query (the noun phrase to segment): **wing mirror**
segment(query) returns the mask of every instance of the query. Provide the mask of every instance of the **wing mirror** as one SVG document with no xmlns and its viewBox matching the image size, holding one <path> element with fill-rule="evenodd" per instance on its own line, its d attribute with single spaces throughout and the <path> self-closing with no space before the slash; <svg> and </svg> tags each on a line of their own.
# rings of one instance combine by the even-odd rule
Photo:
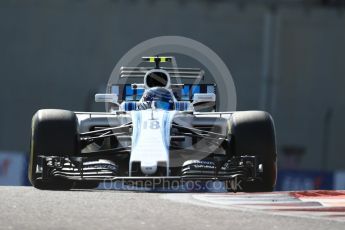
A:
<svg viewBox="0 0 345 230">
<path fill-rule="evenodd" d="M 213 93 L 195 93 L 193 96 L 193 101 L 192 105 L 193 105 L 195 111 L 204 111 L 213 110 L 216 103 L 216 95 Z"/>
<path fill-rule="evenodd" d="M 118 96 L 115 94 L 96 94 L 95 97 L 95 102 L 102 102 L 109 103 L 118 104 Z"/>
</svg>

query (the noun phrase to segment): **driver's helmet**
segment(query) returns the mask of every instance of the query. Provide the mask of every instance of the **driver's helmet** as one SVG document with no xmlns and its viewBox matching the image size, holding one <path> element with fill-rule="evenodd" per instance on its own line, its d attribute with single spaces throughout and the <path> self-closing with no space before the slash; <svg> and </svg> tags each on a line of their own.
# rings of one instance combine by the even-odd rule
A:
<svg viewBox="0 0 345 230">
<path fill-rule="evenodd" d="M 142 106 L 139 106 L 139 109 L 145 109 L 154 107 L 154 108 L 166 110 L 173 110 L 174 104 L 174 97 L 172 93 L 167 89 L 162 87 L 154 87 L 145 91 L 140 101 L 142 104 Z"/>
</svg>

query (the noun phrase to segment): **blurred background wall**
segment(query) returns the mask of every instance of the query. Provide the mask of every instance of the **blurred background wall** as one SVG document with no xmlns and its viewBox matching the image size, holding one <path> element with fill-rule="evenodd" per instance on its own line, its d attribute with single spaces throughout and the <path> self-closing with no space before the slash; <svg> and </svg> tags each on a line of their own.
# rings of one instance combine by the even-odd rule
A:
<svg viewBox="0 0 345 230">
<path fill-rule="evenodd" d="M 201 42 L 213 49 L 223 60 L 231 71 L 237 88 L 238 110 L 268 110 L 273 116 L 276 123 L 279 156 L 281 168 L 296 168 L 320 170 L 334 170 L 345 169 L 345 89 L 345 18 L 344 1 L 291 0 L 275 1 L 255 0 L 251 1 L 171 0 L 98 0 L 61 0 L 57 1 L 29 0 L 1 0 L 0 5 L 0 100 L 1 107 L 0 120 L 0 150 L 28 152 L 29 148 L 30 127 L 31 117 L 40 108 L 60 108 L 81 111 L 103 111 L 105 106 L 93 104 L 93 93 L 105 91 L 105 85 L 115 64 L 130 48 L 143 41 L 157 36 L 176 35 L 188 37 Z"/>
</svg>

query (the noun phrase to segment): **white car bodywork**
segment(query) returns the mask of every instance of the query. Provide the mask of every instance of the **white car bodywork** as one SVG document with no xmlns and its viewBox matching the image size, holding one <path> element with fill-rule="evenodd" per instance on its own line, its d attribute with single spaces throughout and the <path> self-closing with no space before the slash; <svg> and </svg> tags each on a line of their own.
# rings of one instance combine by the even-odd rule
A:
<svg viewBox="0 0 345 230">
<path fill-rule="evenodd" d="M 152 102 L 152 107 L 142 110 L 139 109 L 141 103 L 145 103 L 142 99 L 137 102 L 127 102 L 125 101 L 120 104 L 118 102 L 118 96 L 113 94 L 95 94 L 95 102 L 104 102 L 111 103 L 118 106 L 118 110 L 111 111 L 116 114 L 119 110 L 130 115 L 133 124 L 132 137 L 131 136 L 132 142 L 129 166 L 129 176 L 132 176 L 132 169 L 133 163 L 139 163 L 141 172 L 146 175 L 151 175 L 156 174 L 159 164 L 163 164 L 167 171 L 165 175 L 169 176 L 169 154 L 170 132 L 171 126 L 174 116 L 180 112 L 180 105 L 173 94 L 171 86 L 171 81 L 169 72 L 162 69 L 153 69 L 146 72 L 144 76 L 144 84 L 132 84 L 132 87 L 147 90 L 151 89 L 147 83 L 147 78 L 153 73 L 162 73 L 167 77 L 166 84 L 164 88 L 170 91 L 174 102 L 175 110 L 164 110 L 155 108 L 155 102 Z M 193 103 L 189 101 L 179 102 L 184 103 L 188 105 L 181 111 L 189 111 L 194 113 L 194 108 L 193 104 L 208 102 L 216 102 L 216 95 L 213 93 L 196 93 L 193 98 Z M 126 108 L 129 104 L 132 108 L 130 112 Z"/>
<path fill-rule="evenodd" d="M 132 166 L 134 162 L 140 162 L 141 170 L 145 175 L 153 175 L 157 170 L 159 162 L 167 166 L 167 175 L 169 175 L 169 154 L 170 132 L 171 123 L 175 115 L 176 111 L 167 111 L 159 109 L 149 109 L 147 110 L 132 111 L 131 113 L 133 125 L 132 144 L 129 166 L 129 172 L 132 173 Z"/>
</svg>

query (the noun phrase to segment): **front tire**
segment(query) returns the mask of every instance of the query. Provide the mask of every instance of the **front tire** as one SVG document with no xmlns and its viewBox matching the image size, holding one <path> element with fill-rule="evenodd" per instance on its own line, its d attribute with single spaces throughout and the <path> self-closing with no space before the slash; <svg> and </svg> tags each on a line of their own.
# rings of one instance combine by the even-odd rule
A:
<svg viewBox="0 0 345 230">
<path fill-rule="evenodd" d="M 39 155 L 48 156 L 67 156 L 72 155 L 78 151 L 79 151 L 78 136 L 78 124 L 76 115 L 71 111 L 51 109 L 46 109 L 44 110 L 40 110 L 33 116 L 32 123 L 31 148 L 30 147 L 29 179 L 32 185 L 38 189 L 59 190 L 67 190 L 72 188 L 73 182 L 66 179 L 52 177 L 44 179 L 36 171 L 37 166 L 41 166 L 39 160 Z"/>
<path fill-rule="evenodd" d="M 233 149 L 236 156 L 247 155 L 254 155 L 258 157 L 259 163 L 263 165 L 262 181 L 246 182 L 243 186 L 245 191 L 256 192 L 266 192 L 273 191 L 275 186 L 277 175 L 277 156 L 275 132 L 274 123 L 272 117 L 267 112 L 259 111 L 244 111 L 242 112 L 235 112 L 230 120 L 231 134 L 233 138 Z"/>
</svg>

